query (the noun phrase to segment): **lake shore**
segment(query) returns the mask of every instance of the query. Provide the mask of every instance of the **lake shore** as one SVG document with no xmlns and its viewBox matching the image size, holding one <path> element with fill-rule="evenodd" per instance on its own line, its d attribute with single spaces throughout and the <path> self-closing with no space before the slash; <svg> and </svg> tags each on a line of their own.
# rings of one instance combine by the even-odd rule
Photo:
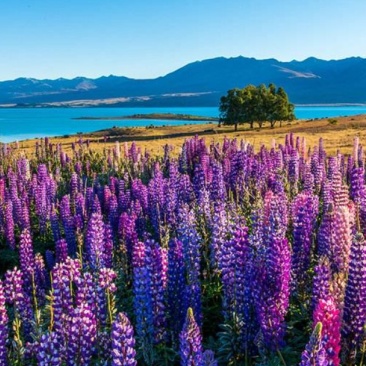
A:
<svg viewBox="0 0 366 366">
<path fill-rule="evenodd" d="M 53 144 L 61 144 L 63 149 L 68 152 L 72 151 L 73 146 L 86 146 L 94 152 L 112 149 L 117 141 L 122 144 L 135 142 L 143 151 L 145 150 L 154 155 L 161 155 L 163 147 L 168 144 L 172 146 L 174 151 L 178 154 L 180 148 L 186 139 L 196 136 L 203 137 L 209 142 L 220 143 L 226 138 L 235 138 L 239 141 L 242 139 L 250 143 L 257 149 L 262 145 L 271 146 L 274 140 L 283 145 L 286 134 L 293 133 L 295 137 L 305 138 L 309 147 L 313 147 L 319 145 L 319 138 L 323 138 L 323 142 L 330 154 L 334 155 L 339 151 L 345 154 L 352 154 L 354 137 L 359 137 L 361 145 L 366 139 L 366 114 L 346 117 L 303 120 L 299 120 L 283 124 L 281 128 L 278 123 L 272 130 L 268 124 L 262 129 L 255 128 L 251 129 L 246 125 L 240 125 L 238 131 L 234 131 L 233 126 L 224 126 L 218 127 L 217 123 L 212 122 L 199 124 L 195 123 L 175 126 L 119 127 L 113 127 L 89 133 L 52 137 L 48 140 Z M 18 142 L 19 152 L 27 154 L 34 154 L 36 144 L 41 139 L 31 139 Z M 11 147 L 16 145 L 12 142 Z"/>
<path fill-rule="evenodd" d="M 136 114 L 125 116 L 97 116 L 99 117 L 91 116 L 84 116 L 72 118 L 74 120 L 139 120 L 143 119 L 150 120 L 168 120 L 191 121 L 216 121 L 220 120 L 216 117 L 207 117 L 185 114 L 161 113 L 152 113 L 148 114 Z"/>
</svg>

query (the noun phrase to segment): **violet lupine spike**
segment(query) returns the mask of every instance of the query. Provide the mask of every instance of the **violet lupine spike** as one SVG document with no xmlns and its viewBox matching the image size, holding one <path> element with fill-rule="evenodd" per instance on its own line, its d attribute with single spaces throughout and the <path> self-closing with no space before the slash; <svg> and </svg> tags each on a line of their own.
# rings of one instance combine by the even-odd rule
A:
<svg viewBox="0 0 366 366">
<path fill-rule="evenodd" d="M 102 215 L 93 211 L 90 218 L 88 223 L 85 241 L 85 248 L 88 262 L 92 269 L 101 268 L 105 266 L 103 252 L 104 254 L 104 233 L 105 227 Z"/>
<path fill-rule="evenodd" d="M 80 307 L 83 304 L 88 304 L 90 308 L 95 313 L 97 309 L 96 303 L 97 305 L 97 296 L 95 287 L 95 283 L 93 277 L 90 272 L 85 272 L 82 276 L 75 278 L 75 282 L 77 286 L 77 289 L 75 297 L 75 303 L 76 307 Z"/>
<path fill-rule="evenodd" d="M 52 302 L 54 322 L 53 321 L 54 326 L 53 330 L 57 332 L 60 338 L 64 340 L 67 336 L 66 332 L 68 331 L 71 320 L 71 315 L 73 311 L 73 296 L 71 292 L 72 282 L 77 282 L 81 275 L 80 272 L 81 266 L 79 260 L 73 260 L 68 257 L 64 263 L 57 263 L 52 272 Z"/>
<path fill-rule="evenodd" d="M 107 268 L 100 268 L 99 272 L 96 291 L 97 299 L 97 304 L 98 322 L 104 327 L 107 321 L 108 310 L 112 313 L 113 309 L 107 309 L 112 304 L 108 304 L 108 297 L 117 290 L 116 286 L 113 282 L 117 276 L 115 272 L 111 269 Z"/>
<path fill-rule="evenodd" d="M 68 195 L 64 195 L 61 201 L 60 208 L 60 214 L 64 229 L 65 233 L 66 240 L 68 245 L 68 251 L 69 255 L 74 256 L 76 252 L 76 242 L 75 229 L 74 220 L 71 214 L 70 201 L 70 196 Z"/>
<path fill-rule="evenodd" d="M 344 300 L 343 317 L 342 341 L 347 351 L 347 360 L 354 362 L 355 353 L 363 340 L 364 328 L 366 321 L 366 243 L 362 233 L 356 233 L 352 242 L 349 271 Z"/>
<path fill-rule="evenodd" d="M 72 310 L 72 324 L 68 336 L 67 363 L 69 365 L 80 365 L 87 366 L 91 364 L 93 354 L 95 350 L 95 346 L 97 335 L 97 321 L 95 315 L 88 305 L 84 304 Z"/>
<path fill-rule="evenodd" d="M 26 289 L 31 296 L 32 293 L 32 286 L 33 288 L 32 280 L 32 276 L 34 276 L 34 258 L 32 238 L 28 229 L 26 229 L 21 233 L 19 247 L 19 252 L 20 268 L 23 274 L 23 278 L 24 284 Z"/>
<path fill-rule="evenodd" d="M 202 337 L 198 326 L 195 320 L 192 308 L 188 308 L 185 322 L 182 331 L 179 336 L 180 340 L 180 356 L 181 360 L 180 362 L 181 366 L 190 366 L 195 365 L 199 366 L 203 365 L 203 356 Z"/>
<path fill-rule="evenodd" d="M 166 339 L 166 330 L 165 299 L 165 290 L 163 280 L 166 276 L 166 268 L 163 264 L 163 258 L 162 249 L 156 241 L 152 240 L 147 240 L 145 243 L 146 250 L 146 254 L 150 256 L 151 264 L 151 275 L 152 299 L 154 323 L 154 339 L 156 343 L 159 343 Z"/>
<path fill-rule="evenodd" d="M 199 278 L 200 274 L 200 253 L 201 239 L 196 229 L 196 220 L 193 211 L 189 209 L 188 205 L 183 204 L 179 211 L 178 217 L 179 223 L 177 232 L 178 232 L 177 238 L 182 242 L 186 269 L 187 271 L 187 281 L 186 294 L 185 298 L 187 302 L 187 308 L 191 306 L 194 310 L 197 323 L 201 326 L 202 324 L 201 299 L 200 282 Z"/>
<path fill-rule="evenodd" d="M 136 366 L 137 362 L 135 358 L 136 355 L 134 333 L 133 328 L 127 316 L 123 313 L 119 313 L 116 319 L 113 323 L 111 333 L 112 343 L 111 347 L 112 349 L 111 354 L 112 352 L 112 366 Z"/>
<path fill-rule="evenodd" d="M 292 206 L 293 237 L 292 252 L 292 274 L 293 286 L 302 288 L 306 285 L 307 273 L 310 267 L 312 242 L 313 240 L 313 230 L 316 226 L 316 217 L 317 219 L 319 201 L 317 196 L 310 194 L 301 193 L 295 197 Z"/>
<path fill-rule="evenodd" d="M 56 332 L 50 332 L 52 333 L 42 334 L 42 335 L 39 341 L 36 354 L 37 361 L 37 365 L 42 366 L 62 366 L 64 348 L 60 341 L 60 340 Z"/>
<path fill-rule="evenodd" d="M 140 341 L 140 345 L 144 348 L 144 352 L 145 358 L 150 359 L 153 345 L 154 335 L 154 321 L 153 310 L 152 289 L 151 284 L 152 278 L 150 258 L 147 258 L 145 244 L 142 242 L 138 242 L 134 245 L 133 252 L 133 291 L 134 295 L 133 302 L 134 310 L 136 321 L 136 333 Z"/>
<path fill-rule="evenodd" d="M 224 204 L 218 201 L 214 206 L 214 211 L 211 228 L 211 238 L 209 246 L 210 248 L 210 261 L 212 268 L 217 268 L 220 255 L 221 249 L 228 236 L 227 221 L 227 217 L 226 208 Z"/>
<path fill-rule="evenodd" d="M 334 208 L 334 205 L 330 204 L 324 216 L 318 232 L 318 254 L 327 256 L 329 258 L 333 272 L 346 273 L 348 269 L 349 255 L 352 237 L 351 237 L 352 219 L 349 208 L 342 206 Z"/>
<path fill-rule="evenodd" d="M 354 167 L 351 172 L 350 191 L 350 195 L 353 200 L 358 207 L 362 203 L 360 202 L 366 198 L 365 176 L 365 172 L 363 167 Z"/>
<path fill-rule="evenodd" d="M 13 305 L 15 314 L 19 317 L 22 323 L 22 327 L 24 336 L 26 340 L 30 340 L 33 329 L 32 324 L 34 317 L 31 301 L 28 295 L 24 290 L 24 283 L 22 273 L 16 266 L 13 270 L 8 270 L 5 275 L 4 286 L 4 290 L 6 302 Z"/>
<path fill-rule="evenodd" d="M 255 303 L 257 315 L 266 346 L 271 350 L 275 350 L 283 344 L 283 338 L 285 329 L 284 319 L 288 309 L 289 304 L 290 286 L 291 255 L 287 239 L 274 238 L 267 249 L 264 261 L 259 263 L 257 273 L 255 287 Z"/>
<path fill-rule="evenodd" d="M 15 250 L 15 241 L 14 228 L 13 209 L 13 205 L 11 200 L 7 200 L 5 204 L 4 212 L 5 224 L 5 235 L 6 241 L 9 246 L 12 250 Z"/>
<path fill-rule="evenodd" d="M 113 241 L 113 234 L 111 226 L 109 224 L 105 224 L 104 239 L 104 245 L 103 260 L 105 267 L 110 268 L 112 268 L 113 264 L 113 250 L 114 246 Z"/>
<path fill-rule="evenodd" d="M 65 239 L 61 239 L 56 242 L 55 247 L 56 262 L 61 263 L 63 263 L 66 259 L 68 255 L 68 248 L 67 243 Z"/>
<path fill-rule="evenodd" d="M 183 326 L 185 317 L 185 309 L 182 300 L 185 291 L 186 281 L 186 274 L 182 244 L 182 242 L 177 239 L 172 239 L 169 241 L 168 258 L 168 268 L 167 291 L 167 304 L 169 328 L 172 333 L 173 342 L 178 339 L 178 336 Z"/>
<path fill-rule="evenodd" d="M 50 218 L 51 229 L 52 231 L 54 241 L 57 242 L 60 238 L 61 240 L 61 234 L 60 229 L 59 218 L 57 213 L 54 207 L 53 207 L 51 211 Z"/>
<path fill-rule="evenodd" d="M 318 264 L 314 268 L 314 274 L 312 296 L 312 309 L 315 310 L 319 301 L 322 299 L 327 299 L 330 294 L 331 278 L 332 280 L 330 265 L 328 257 L 321 257 Z"/>
<path fill-rule="evenodd" d="M 6 344 L 9 336 L 8 331 L 8 318 L 7 311 L 5 305 L 5 300 L 3 284 L 0 278 L 0 365 L 3 366 L 8 366 L 7 348 Z"/>
<path fill-rule="evenodd" d="M 211 350 L 207 350 L 203 352 L 202 362 L 203 360 L 203 366 L 218 366 L 218 363 L 216 359 L 215 360 L 215 355 L 213 351 Z"/>
<path fill-rule="evenodd" d="M 223 301 L 224 315 L 227 320 L 232 318 L 234 312 L 242 322 L 239 326 L 239 330 L 243 341 L 242 346 L 247 350 L 252 348 L 252 342 L 257 331 L 257 325 L 254 316 L 253 282 L 256 280 L 253 277 L 254 270 L 253 265 L 253 254 L 249 246 L 248 233 L 248 228 L 241 226 L 234 231 L 232 239 L 226 241 L 223 245 L 220 257 L 220 265 L 223 288 Z"/>
<path fill-rule="evenodd" d="M 341 348 L 341 313 L 334 300 L 332 297 L 330 297 L 326 299 L 320 299 L 315 310 L 313 314 L 313 318 L 314 326 L 319 322 L 321 322 L 323 326 L 322 331 L 322 343 L 325 350 L 326 355 L 327 365 L 340 366 L 340 360 L 339 356 Z"/>
<path fill-rule="evenodd" d="M 299 366 L 328 366 L 329 364 L 326 358 L 325 350 L 322 344 L 322 323 L 318 322 L 313 331 L 309 341 L 302 355 L 301 360 Z"/>
</svg>

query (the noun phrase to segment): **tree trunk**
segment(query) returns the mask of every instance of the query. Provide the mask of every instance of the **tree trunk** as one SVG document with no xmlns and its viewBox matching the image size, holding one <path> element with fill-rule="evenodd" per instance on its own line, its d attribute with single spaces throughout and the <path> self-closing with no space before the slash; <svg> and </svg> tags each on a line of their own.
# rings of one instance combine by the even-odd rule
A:
<svg viewBox="0 0 366 366">
<path fill-rule="evenodd" d="M 235 131 L 239 130 L 238 129 L 238 123 L 235 123 Z"/>
<path fill-rule="evenodd" d="M 254 122 L 252 120 L 250 123 L 250 128 L 253 129 Z"/>
</svg>

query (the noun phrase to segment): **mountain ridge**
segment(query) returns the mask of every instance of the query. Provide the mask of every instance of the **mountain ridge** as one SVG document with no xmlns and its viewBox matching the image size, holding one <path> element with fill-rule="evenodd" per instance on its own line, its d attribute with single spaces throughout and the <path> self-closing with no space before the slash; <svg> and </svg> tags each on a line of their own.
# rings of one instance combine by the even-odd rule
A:
<svg viewBox="0 0 366 366">
<path fill-rule="evenodd" d="M 237 87 L 242 88 L 249 84 L 259 85 L 272 83 L 285 89 L 294 104 L 366 104 L 366 59 L 359 57 L 351 57 L 339 60 L 324 60 L 313 57 L 309 57 L 301 61 L 279 61 L 273 58 L 261 60 L 241 56 L 228 58 L 220 57 L 192 62 L 163 76 L 150 79 L 135 79 L 124 76 L 109 75 L 92 78 L 79 76 L 71 79 L 62 78 L 52 79 L 19 78 L 0 82 L 0 106 L 38 107 L 43 106 L 125 106 L 217 106 L 220 98 L 230 89 Z"/>
</svg>

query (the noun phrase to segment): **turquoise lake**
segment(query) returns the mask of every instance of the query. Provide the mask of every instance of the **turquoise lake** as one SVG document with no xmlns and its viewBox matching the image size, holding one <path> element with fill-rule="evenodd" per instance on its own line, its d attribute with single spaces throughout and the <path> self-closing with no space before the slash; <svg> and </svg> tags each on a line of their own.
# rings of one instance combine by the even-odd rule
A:
<svg viewBox="0 0 366 366">
<path fill-rule="evenodd" d="M 73 120 L 73 118 L 82 117 L 107 117 L 126 116 L 136 114 L 159 113 L 165 113 L 188 114 L 209 117 L 218 117 L 219 113 L 218 108 L 214 107 L 182 107 L 172 108 L 167 108 L 43 108 L 23 109 L 19 108 L 9 109 L 0 109 L 0 142 L 9 142 L 37 137 L 54 136 L 59 136 L 81 132 L 90 132 L 108 128 L 115 126 L 147 126 L 152 124 L 156 126 L 163 125 L 181 125 L 187 123 L 186 121 L 166 120 L 84 120 Z M 362 114 L 366 114 L 366 106 L 358 107 L 295 107 L 295 114 L 298 119 L 308 119 L 330 117 L 346 116 Z"/>
</svg>

